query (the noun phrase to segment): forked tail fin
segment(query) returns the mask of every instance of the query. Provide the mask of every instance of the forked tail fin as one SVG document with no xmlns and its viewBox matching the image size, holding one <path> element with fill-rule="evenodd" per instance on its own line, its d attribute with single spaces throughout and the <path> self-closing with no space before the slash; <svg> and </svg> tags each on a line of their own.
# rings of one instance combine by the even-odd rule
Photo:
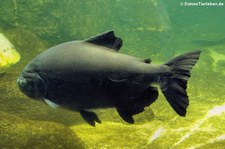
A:
<svg viewBox="0 0 225 149">
<path fill-rule="evenodd" d="M 191 76 L 190 71 L 196 63 L 198 61 L 201 51 L 197 50 L 198 51 L 193 51 L 179 56 L 175 58 L 164 64 L 165 65 L 169 66 L 173 74 L 174 75 L 168 76 L 164 76 L 160 77 L 160 86 L 163 93 L 165 97 L 169 103 L 176 112 L 178 114 L 181 116 L 185 116 L 186 114 L 186 110 L 189 104 L 188 96 L 186 91 L 187 87 L 187 82 L 190 77 Z"/>
</svg>

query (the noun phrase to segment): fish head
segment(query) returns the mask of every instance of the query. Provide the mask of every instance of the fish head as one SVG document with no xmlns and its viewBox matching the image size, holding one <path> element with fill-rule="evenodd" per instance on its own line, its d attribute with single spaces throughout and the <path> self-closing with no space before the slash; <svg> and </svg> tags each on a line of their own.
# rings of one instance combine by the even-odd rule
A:
<svg viewBox="0 0 225 149">
<path fill-rule="evenodd" d="M 22 92 L 26 95 L 31 98 L 38 99 L 44 98 L 47 92 L 46 86 L 44 81 L 41 77 L 37 72 L 23 72 L 19 77 L 17 80 L 17 83 L 21 92 Z"/>
</svg>

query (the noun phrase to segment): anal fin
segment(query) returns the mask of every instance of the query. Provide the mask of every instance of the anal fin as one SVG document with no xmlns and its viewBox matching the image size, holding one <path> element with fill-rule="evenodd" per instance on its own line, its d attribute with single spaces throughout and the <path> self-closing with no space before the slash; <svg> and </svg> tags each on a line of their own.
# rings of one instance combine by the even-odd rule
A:
<svg viewBox="0 0 225 149">
<path fill-rule="evenodd" d="M 158 95 L 158 91 L 156 87 L 149 86 L 144 89 L 143 90 L 140 94 L 135 97 L 131 97 L 129 100 L 125 100 L 125 101 L 122 105 L 121 103 L 116 106 L 117 111 L 122 119 L 127 122 L 133 124 L 134 122 L 133 115 L 143 112 L 145 107 L 149 106 L 150 105 L 157 99 Z"/>
<path fill-rule="evenodd" d="M 148 87 L 144 89 L 140 95 L 136 97 L 135 104 L 141 107 L 145 107 L 151 105 L 158 97 L 158 91 L 156 87 L 148 86 Z"/>
</svg>

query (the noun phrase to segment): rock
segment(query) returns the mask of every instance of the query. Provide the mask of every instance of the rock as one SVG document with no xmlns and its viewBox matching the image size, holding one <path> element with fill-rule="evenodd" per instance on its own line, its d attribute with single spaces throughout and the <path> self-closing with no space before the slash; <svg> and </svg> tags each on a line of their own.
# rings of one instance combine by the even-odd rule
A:
<svg viewBox="0 0 225 149">
<path fill-rule="evenodd" d="M 84 143 L 67 127 L 63 125 L 51 122 L 43 121 L 34 121 L 21 118 L 18 117 L 4 112 L 0 112 L 0 147 L 3 148 L 37 148 L 58 148 L 79 149 L 84 148 Z"/>
<path fill-rule="evenodd" d="M 162 123 L 158 121 L 154 121 L 154 123 L 148 123 L 140 125 L 135 124 L 131 124 L 119 123 L 103 121 L 102 124 L 97 124 L 96 127 L 93 127 L 83 124 L 69 127 L 83 140 L 84 140 L 87 145 L 92 147 L 93 148 L 105 148 L 109 149 L 122 148 L 133 148 L 131 149 L 145 148 L 145 146 L 148 142 L 149 138 L 154 131 Z"/>
<path fill-rule="evenodd" d="M 4 34 L 0 33 L 0 73 L 4 73 L 8 67 L 9 68 L 12 65 L 16 63 L 20 60 L 20 56 L 18 52 L 15 49 L 12 43 L 6 38 Z"/>
<path fill-rule="evenodd" d="M 66 0 L 57 1 L 53 0 L 38 0 L 34 1 L 20 0 L 15 0 L 9 1 L 5 0 L 1 2 L 0 9 L 0 27 L 2 30 L 6 30 L 14 28 L 23 28 L 31 31 L 38 35 L 42 39 L 49 41 L 55 44 L 71 40 L 79 39 L 83 39 L 101 32 L 113 29 L 117 34 L 123 38 L 126 44 L 126 51 L 129 52 L 128 49 L 143 50 L 146 52 L 150 51 L 155 54 L 160 49 L 165 48 L 165 44 L 170 40 L 171 32 L 170 19 L 164 8 L 163 4 L 160 0 L 154 1 L 144 0 L 146 1 L 125 1 L 119 0 L 103 2 L 102 0 L 97 0 L 93 1 L 87 0 L 80 1 Z M 139 56 L 145 56 L 144 54 Z"/>
<path fill-rule="evenodd" d="M 97 124 L 96 127 L 92 127 L 85 124 L 74 125 L 69 127 L 82 139 L 86 144 L 95 148 L 106 148 L 110 149 L 117 148 L 169 148 L 177 149 L 184 148 L 192 148 L 211 149 L 212 147 L 217 148 L 222 148 L 225 144 L 225 135 L 224 131 L 225 127 L 223 124 L 224 122 L 225 108 L 225 103 L 214 107 L 209 103 L 205 103 L 199 102 L 195 103 L 191 108 L 192 113 L 189 113 L 186 118 L 177 116 L 174 112 L 170 113 L 173 109 L 168 108 L 168 105 L 162 104 L 157 102 L 152 108 L 156 115 L 151 121 L 147 122 L 131 124 L 120 122 L 115 122 L 111 120 L 102 121 L 102 124 Z M 159 106 L 159 105 L 163 107 L 158 110 L 154 109 Z M 111 113 L 111 117 L 115 117 L 113 111 L 109 113 Z"/>
</svg>

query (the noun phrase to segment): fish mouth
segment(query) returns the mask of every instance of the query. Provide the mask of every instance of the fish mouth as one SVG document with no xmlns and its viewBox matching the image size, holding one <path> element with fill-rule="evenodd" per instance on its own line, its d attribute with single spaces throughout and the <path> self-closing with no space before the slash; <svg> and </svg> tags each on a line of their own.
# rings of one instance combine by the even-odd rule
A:
<svg viewBox="0 0 225 149">
<path fill-rule="evenodd" d="M 25 78 L 21 76 L 16 80 L 18 81 L 16 81 L 19 86 L 24 87 L 26 86 L 27 82 Z"/>
<path fill-rule="evenodd" d="M 45 97 L 47 93 L 47 89 L 46 85 L 44 81 L 38 74 L 32 73 L 27 73 L 19 76 L 16 82 L 17 82 L 18 86 L 20 91 L 26 95 L 31 98 L 39 99 Z"/>
</svg>

